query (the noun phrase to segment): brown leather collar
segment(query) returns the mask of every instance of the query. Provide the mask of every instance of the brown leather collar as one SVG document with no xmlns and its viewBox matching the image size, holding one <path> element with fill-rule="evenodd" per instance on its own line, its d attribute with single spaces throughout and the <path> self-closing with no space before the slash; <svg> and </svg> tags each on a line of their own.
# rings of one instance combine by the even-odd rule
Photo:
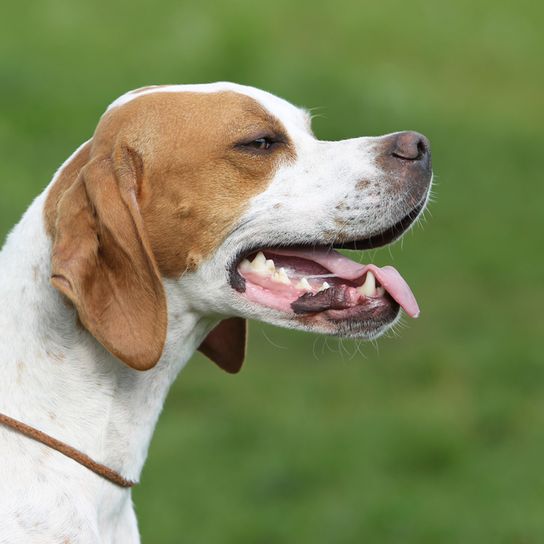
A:
<svg viewBox="0 0 544 544">
<path fill-rule="evenodd" d="M 74 448 L 36 429 L 10 417 L 0 413 L 0 423 L 15 430 L 28 437 L 56 450 L 62 454 L 72 459 L 95 473 L 105 479 L 123 488 L 130 488 L 137 484 L 137 482 L 125 479 L 119 473 L 104 465 L 96 462 L 85 454 Z"/>
</svg>

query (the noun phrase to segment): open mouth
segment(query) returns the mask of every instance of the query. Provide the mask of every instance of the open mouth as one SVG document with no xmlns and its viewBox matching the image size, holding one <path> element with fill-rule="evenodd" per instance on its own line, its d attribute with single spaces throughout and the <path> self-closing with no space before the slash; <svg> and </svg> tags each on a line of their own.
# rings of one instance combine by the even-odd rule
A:
<svg viewBox="0 0 544 544">
<path fill-rule="evenodd" d="M 392 227 L 377 235 L 361 240 L 348 241 L 330 246 L 321 245 L 260 247 L 243 252 L 234 263 L 231 269 L 230 280 L 231 286 L 252 302 L 266 307 L 300 316 L 321 315 L 329 321 L 342 321 L 349 320 L 385 323 L 393 321 L 398 314 L 400 306 L 411 317 L 416 318 L 419 314 L 418 304 L 408 285 L 397 270 L 391 266 L 379 267 L 372 264 L 362 264 L 345 257 L 333 248 L 360 249 L 379 247 L 390 243 L 406 231 L 416 218 L 423 207 L 423 202 Z"/>
</svg>

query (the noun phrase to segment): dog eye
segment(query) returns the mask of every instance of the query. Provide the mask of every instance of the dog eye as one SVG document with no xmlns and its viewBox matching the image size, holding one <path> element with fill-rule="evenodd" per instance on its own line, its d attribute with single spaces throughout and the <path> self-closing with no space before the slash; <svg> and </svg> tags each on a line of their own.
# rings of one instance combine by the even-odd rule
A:
<svg viewBox="0 0 544 544">
<path fill-rule="evenodd" d="M 264 135 L 254 139 L 249 139 L 239 142 L 236 147 L 247 152 L 264 154 L 272 151 L 279 145 L 285 142 L 285 139 L 279 135 Z"/>
<path fill-rule="evenodd" d="M 271 138 L 263 137 L 244 144 L 244 147 L 262 151 L 270 149 L 275 142 Z"/>
</svg>

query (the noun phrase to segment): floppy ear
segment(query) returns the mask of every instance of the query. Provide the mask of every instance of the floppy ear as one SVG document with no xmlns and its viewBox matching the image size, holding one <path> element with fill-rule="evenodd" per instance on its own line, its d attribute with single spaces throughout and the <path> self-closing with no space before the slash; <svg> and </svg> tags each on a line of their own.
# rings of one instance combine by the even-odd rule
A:
<svg viewBox="0 0 544 544">
<path fill-rule="evenodd" d="M 166 338 L 167 324 L 166 300 L 160 275 L 146 234 L 137 199 L 138 190 L 144 174 L 142 160 L 134 150 L 120 145 L 112 156 L 94 158 L 81 169 L 77 178 L 65 192 L 58 203 L 54 229 L 51 284 L 73 302 L 84 326 L 105 348 L 129 366 L 138 370 L 146 370 L 154 366 L 161 356 Z"/>
<path fill-rule="evenodd" d="M 246 349 L 247 324 L 245 319 L 235 317 L 223 320 L 210 332 L 198 349 L 220 367 L 227 372 L 233 374 L 239 372 L 244 361 Z"/>
</svg>

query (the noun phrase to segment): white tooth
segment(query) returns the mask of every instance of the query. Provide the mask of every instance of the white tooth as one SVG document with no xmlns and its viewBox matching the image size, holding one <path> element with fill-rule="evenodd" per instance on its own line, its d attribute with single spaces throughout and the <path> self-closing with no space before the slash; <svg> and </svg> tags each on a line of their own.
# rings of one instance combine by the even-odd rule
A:
<svg viewBox="0 0 544 544">
<path fill-rule="evenodd" d="M 271 259 L 267 259 L 265 262 L 266 270 L 271 273 L 274 273 L 275 271 L 275 265 L 273 260 Z"/>
<path fill-rule="evenodd" d="M 363 295 L 369 297 L 375 296 L 376 289 L 375 286 L 375 278 L 372 272 L 368 270 L 365 280 L 364 284 L 357 288 L 357 291 Z"/>
<path fill-rule="evenodd" d="M 301 289 L 303 289 L 307 291 L 311 291 L 312 290 L 311 286 L 306 278 L 307 277 L 304 277 L 297 283 L 296 288 Z"/>
<path fill-rule="evenodd" d="M 378 287 L 376 290 L 376 296 L 379 297 L 383 297 L 385 293 L 385 291 L 383 287 Z"/>
<path fill-rule="evenodd" d="M 266 261 L 266 257 L 264 256 L 263 252 L 258 252 L 252 262 L 253 265 L 262 266 L 264 266 Z"/>
<path fill-rule="evenodd" d="M 273 274 L 272 279 L 274 281 L 288 285 L 292 284 L 287 275 L 285 268 L 281 267 L 280 269 Z"/>
<path fill-rule="evenodd" d="M 251 269 L 251 262 L 247 259 L 243 259 L 240 264 L 240 270 L 243 271 L 247 271 Z"/>
<path fill-rule="evenodd" d="M 255 257 L 251 264 L 251 267 L 256 273 L 263 274 L 263 275 L 268 271 L 266 265 L 266 259 L 263 253 L 259 252 Z"/>
<path fill-rule="evenodd" d="M 327 282 L 323 282 L 322 286 L 319 288 L 317 292 L 320 292 L 330 288 L 330 286 Z"/>
</svg>

